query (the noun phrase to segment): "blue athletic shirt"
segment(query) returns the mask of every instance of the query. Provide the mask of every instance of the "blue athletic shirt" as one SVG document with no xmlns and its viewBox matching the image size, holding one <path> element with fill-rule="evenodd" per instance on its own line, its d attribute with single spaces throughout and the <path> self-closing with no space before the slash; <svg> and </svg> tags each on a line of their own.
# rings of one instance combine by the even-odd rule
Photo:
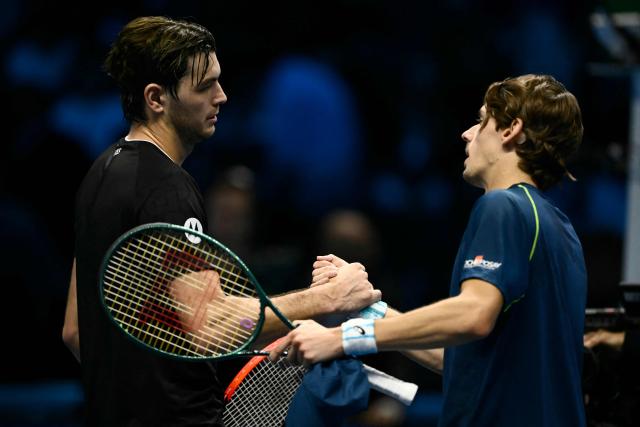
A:
<svg viewBox="0 0 640 427">
<path fill-rule="evenodd" d="M 476 201 L 456 258 L 452 275 L 450 296 L 458 295 L 463 281 L 474 278 L 493 284 L 503 295 L 504 305 L 493 330 L 486 338 L 445 349 L 443 380 L 444 401 L 440 423 L 441 427 L 457 426 L 565 427 L 586 425 L 581 384 L 584 322 L 587 286 L 585 266 L 581 244 L 567 217 L 536 188 L 526 184 L 516 184 L 508 189 L 490 191 Z"/>
</svg>

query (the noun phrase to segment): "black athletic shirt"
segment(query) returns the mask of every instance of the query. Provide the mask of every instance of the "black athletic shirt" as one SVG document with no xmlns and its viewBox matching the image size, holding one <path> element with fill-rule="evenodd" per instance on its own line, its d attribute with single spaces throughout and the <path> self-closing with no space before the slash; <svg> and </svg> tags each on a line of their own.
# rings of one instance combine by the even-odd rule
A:
<svg viewBox="0 0 640 427">
<path fill-rule="evenodd" d="M 78 316 L 80 336 L 81 363 L 86 400 L 87 424 L 93 426 L 221 426 L 222 392 L 212 363 L 173 360 L 159 355 L 134 343 L 111 323 L 99 301 L 98 280 L 100 264 L 108 248 L 124 232 L 138 225 L 153 222 L 166 222 L 180 225 L 198 223 L 206 230 L 206 217 L 201 194 L 193 178 L 152 143 L 141 141 L 127 141 L 122 139 L 104 152 L 91 167 L 78 192 L 75 212 Z"/>
</svg>

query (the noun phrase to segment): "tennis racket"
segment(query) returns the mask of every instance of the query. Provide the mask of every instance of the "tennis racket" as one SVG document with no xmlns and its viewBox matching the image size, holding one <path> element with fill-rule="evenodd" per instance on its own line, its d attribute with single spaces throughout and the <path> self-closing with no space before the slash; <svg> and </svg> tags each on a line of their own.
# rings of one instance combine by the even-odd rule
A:
<svg viewBox="0 0 640 427">
<path fill-rule="evenodd" d="M 256 356 L 249 360 L 230 383 L 225 392 L 224 397 L 226 403 L 223 415 L 223 424 L 228 427 L 263 426 L 267 427 L 280 426 L 284 424 L 290 404 L 304 376 L 306 369 L 298 365 L 293 365 L 284 357 L 275 362 L 270 361 L 266 356 Z M 410 405 L 417 391 L 417 385 L 403 381 L 363 364 L 371 387 L 376 390 L 400 401 L 406 405 Z M 265 353 L 279 345 L 280 339 L 265 347 Z"/>
<path fill-rule="evenodd" d="M 204 234 L 182 226 L 163 223 L 152 223 L 134 228 L 117 239 L 106 253 L 102 264 L 100 276 L 100 292 L 103 305 L 110 319 L 135 342 L 168 356 L 188 360 L 220 360 L 233 357 L 262 354 L 248 349 L 258 336 L 265 320 L 265 308 L 269 307 L 284 324 L 292 330 L 293 325 L 272 303 L 251 272 L 235 254 L 219 242 Z"/>
</svg>

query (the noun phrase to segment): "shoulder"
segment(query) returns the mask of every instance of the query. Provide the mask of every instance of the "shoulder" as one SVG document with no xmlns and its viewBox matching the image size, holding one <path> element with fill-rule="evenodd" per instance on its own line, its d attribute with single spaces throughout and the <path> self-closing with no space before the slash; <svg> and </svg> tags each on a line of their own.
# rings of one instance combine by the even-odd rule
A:
<svg viewBox="0 0 640 427">
<path fill-rule="evenodd" d="M 143 193 L 149 193 L 154 191 L 159 188 L 176 187 L 183 188 L 190 187 L 191 176 L 156 147 L 149 143 L 145 142 L 135 142 L 138 160 L 138 171 L 137 176 L 138 188 L 138 192 Z"/>
<path fill-rule="evenodd" d="M 473 208 L 470 219 L 470 223 L 476 226 L 486 226 L 492 224 L 498 227 L 506 227 L 511 230 L 515 230 L 516 224 L 518 229 L 527 230 L 533 223 L 533 219 L 530 201 L 525 190 L 517 186 L 506 189 L 494 190 L 485 194 L 477 200 Z"/>
<path fill-rule="evenodd" d="M 537 193 L 529 191 L 525 186 L 515 185 L 507 189 L 494 190 L 485 194 L 477 200 L 473 209 L 499 211 L 508 210 L 521 210 L 526 209 L 530 206 Z"/>
<path fill-rule="evenodd" d="M 521 197 L 512 190 L 514 189 L 508 189 L 504 190 L 500 189 L 501 190 L 494 190 L 484 194 L 476 202 L 473 209 L 475 213 L 480 213 L 488 211 L 492 212 L 511 211 L 515 209 L 520 202 Z"/>
</svg>

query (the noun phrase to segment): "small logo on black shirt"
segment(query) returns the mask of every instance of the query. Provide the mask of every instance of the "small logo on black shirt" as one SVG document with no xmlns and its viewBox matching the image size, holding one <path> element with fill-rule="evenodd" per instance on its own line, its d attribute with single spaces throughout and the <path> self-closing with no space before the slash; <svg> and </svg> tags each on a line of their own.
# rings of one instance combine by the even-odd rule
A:
<svg viewBox="0 0 640 427">
<path fill-rule="evenodd" d="M 196 218 L 191 217 L 187 219 L 184 224 L 184 227 L 188 228 L 195 231 L 202 232 L 203 228 L 201 222 Z M 185 235 L 189 241 L 195 244 L 199 244 L 201 241 L 201 237 L 187 233 Z"/>
</svg>

